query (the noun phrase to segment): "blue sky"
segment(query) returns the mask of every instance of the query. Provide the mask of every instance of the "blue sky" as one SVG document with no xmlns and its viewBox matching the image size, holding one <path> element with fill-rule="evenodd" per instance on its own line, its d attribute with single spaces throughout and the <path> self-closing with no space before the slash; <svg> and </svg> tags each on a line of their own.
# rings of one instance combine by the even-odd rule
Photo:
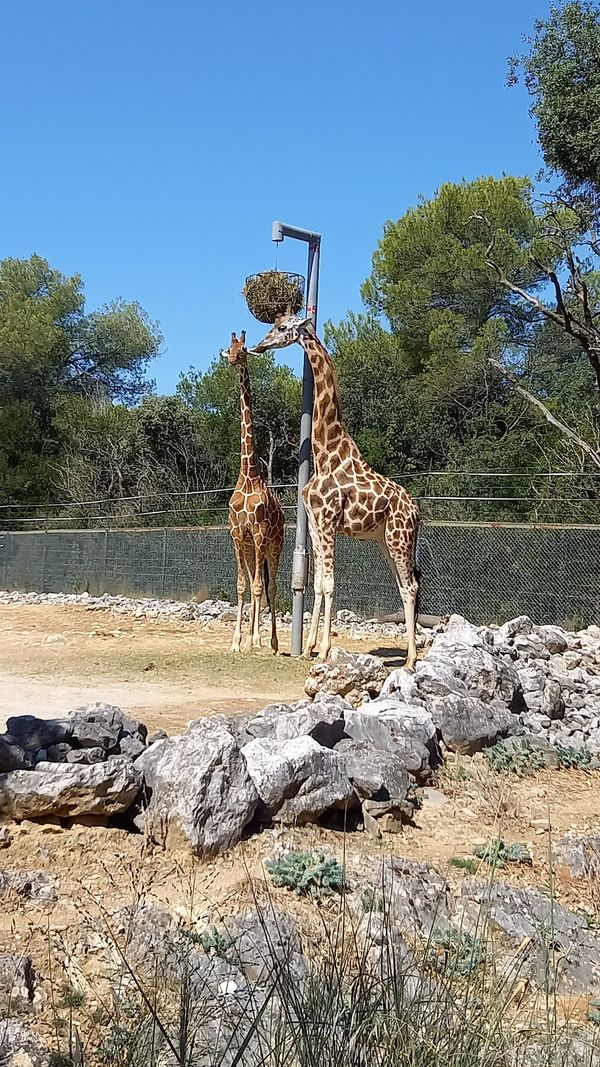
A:
<svg viewBox="0 0 600 1067">
<path fill-rule="evenodd" d="M 500 173 L 533 174 L 540 164 L 524 91 L 505 88 L 506 56 L 520 49 L 521 37 L 549 7 L 540 0 L 472 0 L 413 2 L 406 0 L 305 0 L 304 4 L 223 0 L 219 5 L 190 0 L 23 0 L 3 5 L 0 40 L 0 86 L 3 98 L 0 256 L 25 257 L 36 251 L 62 272 L 82 274 L 89 310 L 117 296 L 138 300 L 162 326 L 165 350 L 152 368 L 160 392 L 173 390 L 180 372 L 192 365 L 204 369 L 235 329 L 247 328 L 251 342 L 261 336 L 261 326 L 248 315 L 240 293 L 245 275 L 274 265 L 271 224 L 274 218 L 323 233 L 320 318 L 340 319 L 348 308 L 360 308 L 359 291 L 385 220 L 398 217 L 422 194 L 428 196 L 444 181 Z M 279 266 L 305 272 L 305 246 L 287 240 L 279 251 Z M 295 349 L 288 353 L 292 366 L 301 365 Z"/>
</svg>

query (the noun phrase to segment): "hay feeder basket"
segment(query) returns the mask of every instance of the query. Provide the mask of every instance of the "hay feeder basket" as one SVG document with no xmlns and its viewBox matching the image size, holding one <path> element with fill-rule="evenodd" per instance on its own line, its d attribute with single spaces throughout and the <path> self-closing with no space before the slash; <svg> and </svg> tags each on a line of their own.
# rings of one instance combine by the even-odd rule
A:
<svg viewBox="0 0 600 1067">
<path fill-rule="evenodd" d="M 289 306 L 294 314 L 304 306 L 304 296 L 305 278 L 298 274 L 275 270 L 271 270 L 247 276 L 244 286 L 243 292 L 249 311 L 258 321 L 268 324 L 273 324 L 279 314 L 283 314 Z"/>
</svg>

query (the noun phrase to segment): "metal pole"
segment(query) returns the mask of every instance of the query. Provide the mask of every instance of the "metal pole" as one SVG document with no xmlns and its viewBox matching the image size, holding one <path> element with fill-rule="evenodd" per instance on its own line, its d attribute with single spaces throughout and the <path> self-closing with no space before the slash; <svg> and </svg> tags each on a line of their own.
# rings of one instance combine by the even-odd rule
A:
<svg viewBox="0 0 600 1067">
<path fill-rule="evenodd" d="M 302 492 L 310 477 L 311 465 L 311 444 L 314 383 L 312 368 L 304 352 L 303 380 L 301 410 L 296 533 L 292 572 L 292 588 L 293 592 L 292 613 L 291 656 L 296 657 L 302 655 L 304 604 L 308 577 L 307 526 L 307 517 Z M 317 323 L 318 282 L 320 251 L 320 242 L 317 240 L 309 245 L 307 278 L 308 282 L 306 313 L 312 320 L 315 327 Z"/>
<path fill-rule="evenodd" d="M 296 657 L 302 654 L 304 603 L 308 575 L 307 530 L 307 517 L 302 494 L 302 490 L 310 478 L 312 414 L 314 380 L 309 360 L 304 353 L 303 379 L 301 409 L 300 441 L 296 533 L 292 569 L 292 591 L 293 595 L 292 616 L 291 654 Z M 311 318 L 316 328 L 317 322 L 318 292 L 321 235 L 274 221 L 272 229 L 272 239 L 278 243 L 287 237 L 307 242 L 309 246 L 307 277 L 306 315 Z"/>
</svg>

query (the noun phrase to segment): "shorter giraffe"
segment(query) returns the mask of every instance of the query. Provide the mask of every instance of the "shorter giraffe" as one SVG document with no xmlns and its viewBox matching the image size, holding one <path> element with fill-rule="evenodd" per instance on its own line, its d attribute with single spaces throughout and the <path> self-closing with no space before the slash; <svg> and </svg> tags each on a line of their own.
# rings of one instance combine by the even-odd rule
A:
<svg viewBox="0 0 600 1067">
<path fill-rule="evenodd" d="M 326 660 L 331 647 L 331 628 L 334 582 L 335 535 L 339 532 L 355 538 L 373 540 L 378 543 L 395 576 L 404 608 L 408 648 L 406 666 L 411 671 L 416 662 L 416 605 L 418 589 L 415 562 L 415 550 L 419 524 L 419 508 L 403 487 L 378 473 L 366 462 L 343 423 L 337 378 L 331 357 L 317 335 L 311 320 L 293 315 L 288 307 L 286 314 L 280 315 L 266 336 L 253 350 L 257 353 L 298 343 L 302 346 L 313 370 L 314 388 L 312 435 L 313 475 L 304 488 L 303 492 L 314 556 L 314 607 L 305 653 L 309 657 L 317 643 L 321 607 L 324 600 L 324 624 L 319 657 Z"/>
<path fill-rule="evenodd" d="M 279 649 L 276 628 L 276 576 L 284 537 L 284 515 L 279 501 L 261 476 L 254 447 L 250 383 L 244 330 L 238 339 L 232 332 L 230 348 L 224 353 L 231 364 L 239 367 L 240 383 L 241 443 L 240 470 L 236 486 L 229 502 L 229 525 L 236 555 L 238 606 L 236 624 L 231 648 L 231 652 L 240 652 L 243 608 L 248 579 L 251 591 L 249 643 L 256 648 L 260 648 L 260 612 L 265 583 L 271 616 L 271 648 L 275 654 Z"/>
</svg>

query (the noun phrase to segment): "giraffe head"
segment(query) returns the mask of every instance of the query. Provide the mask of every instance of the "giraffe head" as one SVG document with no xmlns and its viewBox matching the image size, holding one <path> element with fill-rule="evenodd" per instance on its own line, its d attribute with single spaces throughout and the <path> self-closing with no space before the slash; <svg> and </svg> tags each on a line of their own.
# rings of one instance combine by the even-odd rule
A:
<svg viewBox="0 0 600 1067">
<path fill-rule="evenodd" d="M 298 342 L 303 335 L 314 329 L 311 318 L 294 315 L 289 308 L 285 313 L 279 315 L 270 330 L 260 342 L 253 348 L 254 352 L 260 353 L 270 349 L 283 348 Z"/>
<path fill-rule="evenodd" d="M 245 362 L 248 354 L 246 346 L 246 335 L 243 329 L 238 340 L 235 332 L 232 332 L 231 339 L 231 343 L 229 349 L 222 352 L 222 355 L 226 357 L 231 365 L 238 365 Z"/>
</svg>

